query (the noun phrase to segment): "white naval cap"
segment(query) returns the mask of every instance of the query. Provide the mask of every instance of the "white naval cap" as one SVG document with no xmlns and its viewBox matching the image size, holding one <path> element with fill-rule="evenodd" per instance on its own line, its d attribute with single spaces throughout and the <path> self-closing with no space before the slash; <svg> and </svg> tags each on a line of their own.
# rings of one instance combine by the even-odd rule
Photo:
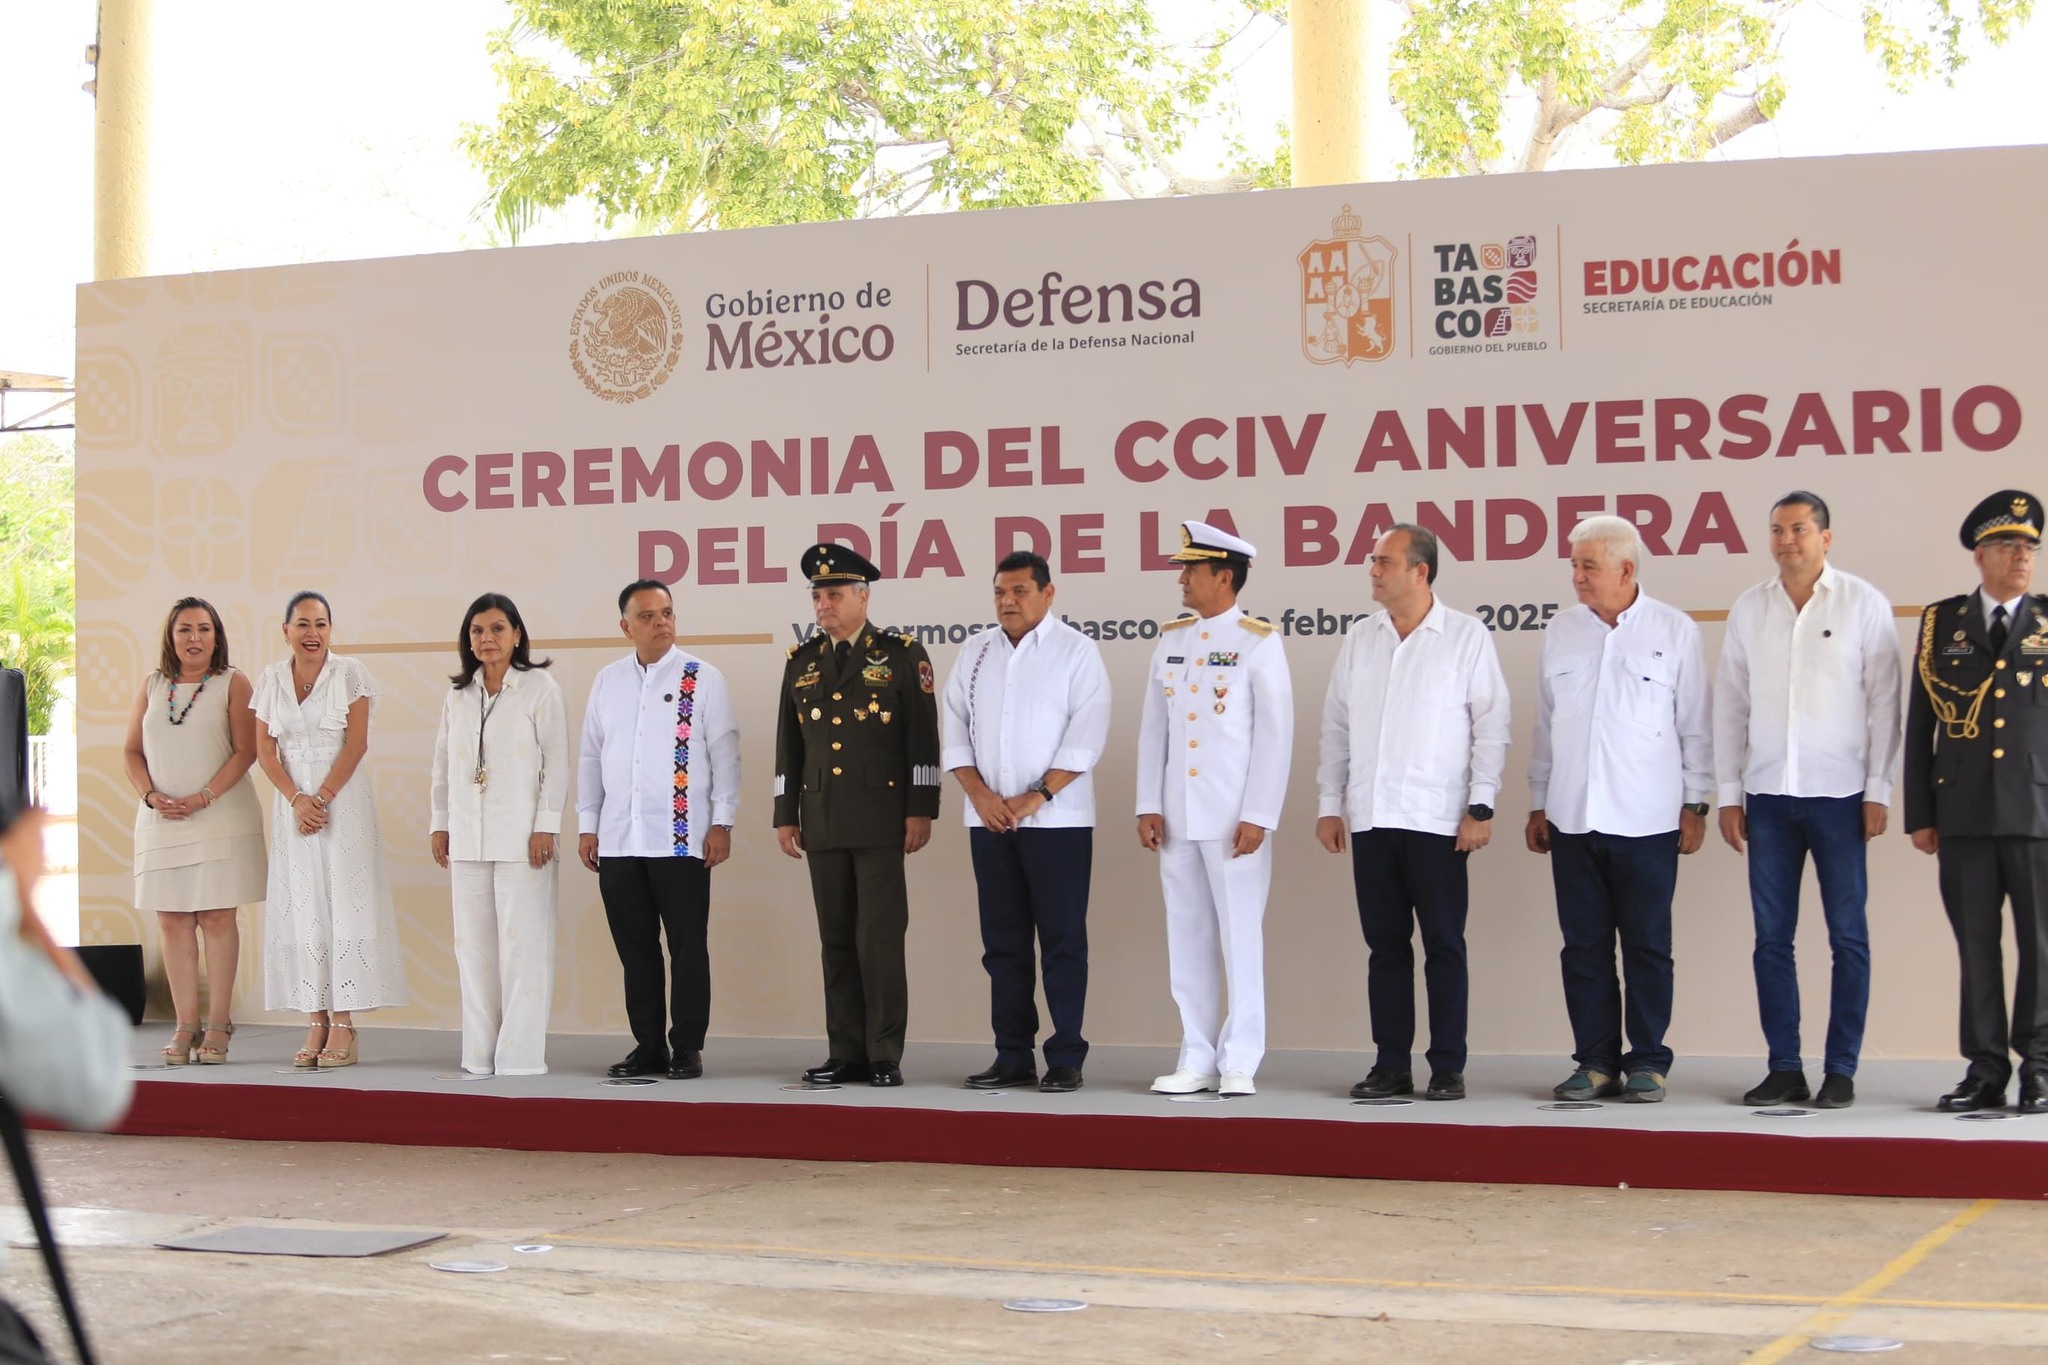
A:
<svg viewBox="0 0 2048 1365">
<path fill-rule="evenodd" d="M 1169 557 L 1170 562 L 1191 563 L 1239 558 L 1248 562 L 1256 557 L 1256 549 L 1249 542 L 1204 522 L 1189 520 L 1181 523 L 1181 549 Z"/>
</svg>

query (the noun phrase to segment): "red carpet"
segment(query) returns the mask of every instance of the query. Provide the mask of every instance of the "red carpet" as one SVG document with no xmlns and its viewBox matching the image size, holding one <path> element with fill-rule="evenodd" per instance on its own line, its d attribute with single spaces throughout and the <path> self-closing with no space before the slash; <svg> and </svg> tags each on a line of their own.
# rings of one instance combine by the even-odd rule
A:
<svg viewBox="0 0 2048 1365">
<path fill-rule="evenodd" d="M 796 1159 L 1229 1172 L 1500 1184 L 1558 1184 L 1960 1198 L 2048 1199 L 2048 1158 L 2040 1142 L 1598 1130 L 1408 1123 L 1378 1125 L 1311 1119 L 1063 1114 L 694 1102 L 681 1103 L 322 1090 L 270 1085 L 191 1085 L 142 1081 L 123 1132 L 150 1135 Z"/>
</svg>

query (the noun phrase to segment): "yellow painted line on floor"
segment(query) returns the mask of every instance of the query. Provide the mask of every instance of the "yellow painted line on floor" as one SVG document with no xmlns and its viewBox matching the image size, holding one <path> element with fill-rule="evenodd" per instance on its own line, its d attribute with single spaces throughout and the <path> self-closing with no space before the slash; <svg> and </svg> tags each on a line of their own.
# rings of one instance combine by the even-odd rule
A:
<svg viewBox="0 0 2048 1365">
<path fill-rule="evenodd" d="M 978 1258 L 913 1253 L 768 1244 L 685 1241 L 564 1235 L 549 1238 L 554 1246 L 636 1250 L 668 1250 L 698 1254 L 789 1257 L 811 1260 L 971 1270 L 1115 1276 L 1194 1282 L 1223 1282 L 1280 1287 L 1320 1287 L 1670 1301 L 1828 1308 L 1855 1306 L 2048 1313 L 2048 1302 L 1877 1298 L 1876 1294 L 1940 1244 L 1999 1201 L 1985 1201 L 1925 1238 L 1871 1279 L 1842 1296 L 1553 1284 L 1507 1284 L 1333 1276 L 1295 1276 L 1236 1271 Z"/>
<path fill-rule="evenodd" d="M 1805 1347 L 1811 1339 L 1841 1325 L 1857 1308 L 1874 1305 L 1877 1294 L 1921 1264 L 1928 1256 L 1998 1205 L 1999 1200 L 1981 1199 L 1925 1235 L 1865 1281 L 1831 1301 L 1792 1332 L 1773 1341 L 1748 1358 L 1752 1365 L 1773 1365 Z"/>
</svg>

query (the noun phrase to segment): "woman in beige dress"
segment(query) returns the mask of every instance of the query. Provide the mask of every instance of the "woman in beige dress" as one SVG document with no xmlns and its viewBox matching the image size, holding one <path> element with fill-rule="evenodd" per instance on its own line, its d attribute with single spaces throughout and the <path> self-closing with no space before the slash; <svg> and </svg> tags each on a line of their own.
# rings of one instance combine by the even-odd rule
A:
<svg viewBox="0 0 2048 1365">
<path fill-rule="evenodd" d="M 147 677 L 131 715 L 124 752 L 127 776 L 141 800 L 134 831 L 134 896 L 138 910 L 157 913 L 164 964 L 175 1010 L 176 1030 L 162 1054 L 169 1065 L 224 1063 L 232 1031 L 231 1006 L 239 954 L 238 906 L 264 900 L 267 870 L 259 805 L 246 775 L 257 754 L 250 680 L 230 666 L 228 641 L 217 611 L 202 599 L 187 597 L 173 604 L 165 623 L 158 668 Z M 208 979 L 206 1029 L 199 1031 L 199 940 L 203 935 Z"/>
</svg>

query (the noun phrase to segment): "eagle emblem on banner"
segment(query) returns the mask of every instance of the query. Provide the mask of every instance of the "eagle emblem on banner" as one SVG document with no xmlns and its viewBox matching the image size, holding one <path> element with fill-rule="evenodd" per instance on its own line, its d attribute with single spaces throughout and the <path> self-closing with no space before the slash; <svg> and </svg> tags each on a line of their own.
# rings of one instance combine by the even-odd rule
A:
<svg viewBox="0 0 2048 1365">
<path fill-rule="evenodd" d="M 1332 237 L 1313 242 L 1300 253 L 1302 353 L 1315 364 L 1382 360 L 1392 353 L 1397 339 L 1394 300 L 1394 265 L 1399 252 L 1385 237 L 1363 235 L 1362 220 L 1347 205 L 1332 221 Z"/>
</svg>

